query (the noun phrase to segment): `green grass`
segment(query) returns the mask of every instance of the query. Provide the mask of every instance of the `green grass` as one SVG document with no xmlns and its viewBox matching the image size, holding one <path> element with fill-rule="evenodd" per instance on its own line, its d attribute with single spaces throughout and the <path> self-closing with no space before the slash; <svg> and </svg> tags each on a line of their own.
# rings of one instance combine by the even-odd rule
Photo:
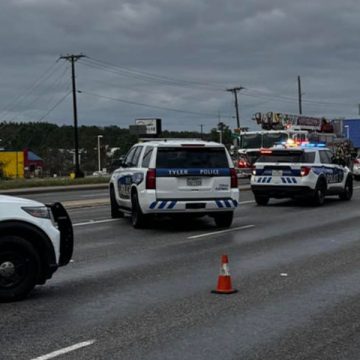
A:
<svg viewBox="0 0 360 360">
<path fill-rule="evenodd" d="M 98 177 L 89 177 L 74 179 L 70 179 L 69 177 L 65 178 L 50 178 L 24 179 L 4 180 L 0 179 L 0 190 L 12 189 L 25 188 L 42 187 L 47 186 L 65 186 L 72 185 L 91 184 L 95 184 L 108 183 L 110 176 L 100 176 Z"/>
</svg>

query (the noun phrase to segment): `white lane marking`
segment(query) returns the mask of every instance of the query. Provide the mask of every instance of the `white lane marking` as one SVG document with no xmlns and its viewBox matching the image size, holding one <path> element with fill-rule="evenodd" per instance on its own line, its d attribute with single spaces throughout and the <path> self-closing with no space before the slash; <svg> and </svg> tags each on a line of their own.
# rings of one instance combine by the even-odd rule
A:
<svg viewBox="0 0 360 360">
<path fill-rule="evenodd" d="M 42 356 L 31 359 L 33 360 L 46 360 L 51 359 L 64 354 L 74 351 L 87 346 L 91 345 L 96 341 L 94 340 L 91 340 L 87 341 L 75 344 L 71 346 L 58 350 Z"/>
<path fill-rule="evenodd" d="M 85 222 L 73 224 L 73 227 L 80 226 L 90 225 L 95 224 L 111 222 L 120 221 L 117 219 L 105 219 L 103 220 L 92 220 Z"/>
<path fill-rule="evenodd" d="M 255 203 L 255 201 L 253 200 L 247 200 L 249 201 L 244 201 L 237 203 L 241 205 L 242 204 L 246 204 Z"/>
<path fill-rule="evenodd" d="M 247 229 L 255 227 L 255 225 L 246 225 L 244 226 L 231 228 L 231 229 L 222 230 L 209 233 L 202 234 L 188 237 L 188 239 L 194 239 L 209 236 L 225 233 L 234 231 Z"/>
<path fill-rule="evenodd" d="M 91 225 L 95 224 L 111 222 L 118 221 L 118 219 L 105 219 L 101 220 L 90 220 L 86 222 L 77 223 L 73 224 L 74 227 L 79 226 Z M 244 204 L 255 203 L 255 201 L 254 200 L 251 200 L 247 201 L 239 202 L 239 204 Z"/>
</svg>

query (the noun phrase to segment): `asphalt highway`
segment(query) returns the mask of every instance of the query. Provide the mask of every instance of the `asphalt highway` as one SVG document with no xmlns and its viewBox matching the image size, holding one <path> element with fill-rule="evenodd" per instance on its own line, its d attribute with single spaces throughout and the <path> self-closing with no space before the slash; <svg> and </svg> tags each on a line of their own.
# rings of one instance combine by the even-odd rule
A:
<svg viewBox="0 0 360 360">
<path fill-rule="evenodd" d="M 259 359 L 274 360 L 293 359 L 356 360 L 360 358 L 360 233 L 359 229 L 360 201 L 359 182 L 356 188 L 352 202 L 340 201 L 336 197 L 327 199 L 325 205 L 319 208 L 286 200 L 271 200 L 269 206 L 257 207 L 250 191 L 241 191 L 241 200 L 232 228 L 225 230 L 218 230 L 210 218 L 187 221 L 164 219 L 154 222 L 149 229 L 136 230 L 131 227 L 129 219 L 110 220 L 108 206 L 91 206 L 69 209 L 75 229 L 76 245 L 73 260 L 68 266 L 60 269 L 46 285 L 37 287 L 26 301 L 0 305 L 0 359 L 30 359 L 45 360 L 50 358 L 67 359 Z M 222 253 L 229 256 L 232 281 L 238 293 L 231 295 L 219 295 L 210 293 L 216 286 Z M 30 197 L 43 201 L 44 194 L 35 194 Z M 107 195 L 101 192 L 96 195 L 102 197 Z"/>
</svg>

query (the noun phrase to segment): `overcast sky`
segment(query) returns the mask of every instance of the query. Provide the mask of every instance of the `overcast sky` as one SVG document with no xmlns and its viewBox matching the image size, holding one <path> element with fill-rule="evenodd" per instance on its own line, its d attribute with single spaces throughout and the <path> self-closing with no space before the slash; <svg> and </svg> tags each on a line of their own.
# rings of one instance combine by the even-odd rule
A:
<svg viewBox="0 0 360 360">
<path fill-rule="evenodd" d="M 163 119 L 163 128 L 171 130 L 200 130 L 201 123 L 208 132 L 220 119 L 232 128 L 236 127 L 234 96 L 225 90 L 238 85 L 246 88 L 239 93 L 240 125 L 257 128 L 250 116 L 256 112 L 277 112 L 298 113 L 297 75 L 301 76 L 304 114 L 334 117 L 357 117 L 360 100 L 360 39 L 360 2 L 356 0 L 222 0 L 128 0 L 2 0 L 0 4 L 0 121 L 45 121 L 58 124 L 72 124 L 71 74 L 69 61 L 58 60 L 60 55 L 81 53 L 87 56 L 76 63 L 78 98 L 78 124 L 128 127 L 137 118 L 159 117 Z"/>
</svg>

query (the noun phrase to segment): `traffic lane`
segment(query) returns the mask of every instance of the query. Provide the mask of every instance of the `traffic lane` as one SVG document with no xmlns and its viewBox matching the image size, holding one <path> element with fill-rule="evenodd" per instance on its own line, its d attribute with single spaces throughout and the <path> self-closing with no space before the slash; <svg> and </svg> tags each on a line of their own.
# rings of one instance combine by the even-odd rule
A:
<svg viewBox="0 0 360 360">
<path fill-rule="evenodd" d="M 110 219 L 110 205 L 102 205 L 98 206 L 89 206 L 85 208 L 67 208 L 68 211 L 74 224 L 78 223 L 82 223 L 88 221 L 96 221 Z M 251 191 L 245 191 L 241 190 L 240 193 L 240 202 L 239 207 L 248 204 L 249 201 L 253 202 L 254 200 L 253 196 Z M 127 216 L 126 220 L 121 221 L 125 224 L 130 224 L 130 220 Z M 235 212 L 235 216 L 237 216 L 237 209 Z M 209 224 L 214 222 L 213 221 L 209 221 Z"/>
<path fill-rule="evenodd" d="M 74 224 L 100 221 L 110 219 L 110 209 L 109 205 L 102 205 L 98 206 L 91 206 L 84 208 L 68 208 L 68 211 Z M 314 208 L 310 203 L 285 199 L 277 200 L 279 199 L 270 199 L 269 206 L 271 210 L 275 207 L 286 207 L 288 211 L 305 211 L 313 209 L 316 212 L 318 208 Z M 239 210 L 250 204 L 256 207 L 253 192 L 244 190 L 240 192 L 240 202 L 238 207 L 235 212 L 235 219 L 240 216 L 244 218 L 248 217 L 247 214 L 239 213 Z M 162 221 L 156 220 L 152 225 L 152 227 L 157 227 L 161 232 L 162 230 L 169 231 L 173 226 L 182 228 L 183 224 L 180 222 L 172 222 L 167 219 Z M 340 201 L 336 195 L 331 197 L 327 197 L 325 201 L 325 206 L 335 206 L 334 209 L 338 209 L 337 205 L 344 202 Z M 193 227 L 202 226 L 202 228 L 208 226 L 214 226 L 213 221 L 207 217 L 205 223 L 202 221 L 193 223 Z M 130 225 L 130 217 L 125 217 L 127 218 L 116 220 L 125 225 Z M 354 197 L 352 201 L 355 199 L 360 189 L 360 186 L 355 186 L 354 191 Z M 259 212 L 262 209 L 266 210 L 266 207 L 259 207 Z M 232 226 L 236 226 L 235 220 Z"/>
<path fill-rule="evenodd" d="M 102 199 L 110 196 L 107 188 L 102 189 L 84 190 L 72 190 L 53 192 L 32 194 L 28 194 L 20 195 L 20 197 L 26 198 L 38 201 L 44 203 L 62 202 L 67 201 L 83 200 Z"/>
<path fill-rule="evenodd" d="M 168 313 L 168 311 L 170 311 L 172 307 L 175 307 L 176 311 L 177 312 L 181 313 L 181 309 L 189 312 L 190 311 L 182 308 L 183 304 L 186 299 L 180 301 L 181 305 L 179 309 L 177 306 L 176 301 L 174 304 L 170 301 L 166 304 L 169 309 L 163 309 L 163 308 L 155 310 L 160 312 L 160 314 L 156 314 L 152 314 L 152 309 L 151 311 L 147 308 L 141 309 L 141 304 L 143 304 L 143 302 L 147 303 L 147 301 L 146 297 L 141 299 L 134 293 L 135 294 L 128 294 L 126 298 L 125 297 L 125 301 L 130 302 L 136 301 L 135 302 L 134 306 L 131 310 L 131 308 L 124 309 L 124 311 L 123 315 L 125 319 L 121 318 L 120 323 L 124 320 L 129 320 L 132 324 L 132 329 L 131 331 L 133 336 L 136 334 L 135 339 L 132 337 L 126 341 L 126 339 L 124 339 L 124 335 L 123 332 L 125 329 L 120 326 L 119 330 L 121 334 L 114 333 L 115 338 L 111 340 L 115 342 L 115 348 L 117 343 L 117 342 L 120 338 L 122 343 L 123 344 L 129 342 L 131 343 L 137 339 L 138 340 L 142 339 L 143 335 L 147 340 L 146 334 L 149 329 L 145 330 L 146 329 L 142 329 L 143 320 L 144 316 L 146 318 L 154 319 L 154 315 L 155 316 L 161 315 L 162 312 Z M 243 279 L 242 284 L 242 294 L 246 296 L 242 298 L 245 303 L 251 304 L 253 301 L 262 294 L 257 293 L 255 296 L 253 296 L 249 299 L 246 298 L 247 292 L 248 291 L 243 289 L 250 289 L 253 285 L 260 287 L 266 291 L 267 293 L 269 290 L 269 288 L 267 284 L 271 279 L 267 277 L 263 278 L 263 277 L 267 274 L 265 273 L 259 275 L 258 280 L 264 279 L 257 284 L 257 282 L 258 282 L 256 278 Z M 199 322 L 200 320 L 205 322 L 205 327 L 208 327 L 206 320 L 210 315 L 213 315 L 219 312 L 224 314 L 224 316 L 227 314 L 222 311 L 221 307 L 215 307 L 215 308 L 211 310 L 215 313 L 204 312 L 199 320 L 199 316 L 202 314 L 201 309 L 197 308 L 194 313 L 190 313 L 189 316 L 194 320 L 198 319 Z M 106 294 L 103 294 L 103 296 L 106 296 L 107 302 L 106 300 L 106 305 L 112 304 L 112 308 L 108 312 L 112 313 L 113 312 L 117 313 L 116 312 L 116 307 L 114 299 L 110 296 Z M 158 296 L 157 297 L 159 288 L 153 289 L 154 293 L 149 297 L 154 301 L 153 306 L 156 306 L 157 303 L 161 302 L 162 296 L 162 295 Z M 311 279 L 318 278 L 322 279 L 321 278 L 322 273 L 317 270 L 315 271 L 309 275 L 309 280 L 308 278 L 304 279 L 304 287 Z M 303 263 L 305 264 L 301 264 L 299 269 L 295 269 L 289 268 L 289 272 L 292 277 L 292 273 L 301 272 L 303 268 L 311 268 L 311 264 L 307 263 Z M 168 324 L 165 326 L 170 326 L 170 331 L 171 329 L 171 324 L 167 323 L 170 321 L 166 321 L 167 317 L 165 314 L 165 318 L 161 317 L 158 322 L 161 322 L 161 326 L 165 324 Z M 198 304 L 198 308 L 202 306 L 199 304 L 205 305 L 207 308 L 208 304 L 206 302 L 206 295 L 204 300 L 204 298 L 197 299 L 201 302 Z M 227 324 L 226 323 L 226 319 L 222 318 L 220 319 L 225 320 L 225 322 L 221 320 L 221 326 L 223 329 L 223 331 L 227 332 L 226 326 L 224 327 L 222 326 Z M 100 340 L 105 341 L 105 347 L 108 348 L 109 346 L 106 341 L 106 339 L 102 339 L 98 335 L 98 344 Z M 104 352 L 104 354 L 106 354 L 103 358 L 112 358 L 109 354 L 109 352 Z M 111 325 L 111 330 L 108 329 L 111 333 L 115 331 L 114 329 L 114 325 Z M 149 323 L 148 326 L 150 327 L 154 326 L 158 326 L 160 325 L 156 324 Z M 241 307 L 240 309 L 235 309 L 237 305 L 235 304 L 235 308 L 231 309 L 235 311 L 236 310 L 241 312 L 242 311 Z M 192 303 L 188 304 L 191 308 L 194 300 L 192 299 L 188 299 Z M 107 329 L 100 329 L 99 331 L 100 335 L 102 333 Z M 79 307 L 81 308 L 74 312 L 78 314 L 81 309 L 82 305 Z M 231 342 L 235 340 L 230 337 L 230 338 L 226 340 Z M 273 309 L 272 308 L 270 312 L 270 309 L 269 312 L 268 316 L 270 316 L 273 311 Z M 129 359 L 130 358 L 134 355 L 130 351 L 129 355 Z M 155 353 L 155 356 L 149 358 L 156 358 L 158 354 L 159 353 Z M 116 351 L 115 354 L 114 358 L 117 358 L 118 353 Z M 332 261 L 330 261 L 330 265 L 332 269 L 333 266 Z M 178 337 L 179 334 L 176 334 L 176 337 L 174 334 L 174 338 L 173 340 Z M 123 356 L 123 351 L 121 351 L 121 358 L 125 358 Z M 299 284 L 297 282 L 295 285 L 296 290 Z M 242 326 L 246 323 L 245 318 L 244 323 L 240 324 L 240 326 Z M 139 328 L 134 328 L 134 322 Z M 142 290 L 140 294 L 144 295 L 144 290 Z M 315 265 L 319 259 L 315 259 Z M 151 338 L 151 330 L 148 336 Z M 174 290 L 179 289 L 176 285 Z M 294 310 L 294 307 L 291 307 L 292 311 Z M 101 316 L 99 315 L 95 317 L 99 318 Z M 244 339 L 248 342 L 250 340 L 248 339 Z M 221 347 L 221 340 L 219 344 L 219 341 L 218 343 Z M 140 314 L 136 315 L 139 310 Z M 180 326 L 177 324 L 177 319 L 176 322 L 176 326 Z M 261 303 L 261 307 L 265 306 Z M 113 317 L 111 317 L 111 321 L 113 321 Z M 88 325 L 92 328 L 92 324 Z M 200 333 L 202 334 L 205 332 L 201 331 Z M 157 334 L 162 336 L 165 334 Z M 88 354 L 83 358 L 87 358 L 85 357 L 90 355 Z M 340 264 L 340 266 L 338 267 L 340 267 L 344 264 Z M 211 284 L 214 286 L 215 282 Z M 168 286 L 163 287 L 167 289 Z M 195 303 L 197 303 L 197 301 L 195 298 Z M 260 317 L 261 315 L 263 316 L 264 315 L 260 313 Z M 129 324 L 124 325 L 127 327 Z M 231 346 L 230 349 L 234 350 Z M 92 304 L 92 307 L 94 307 L 94 304 Z M 145 315 L 143 312 L 141 311 L 145 311 Z M 197 313 L 200 311 L 200 315 Z M 233 315 L 234 314 L 229 315 L 232 317 Z M 161 330 L 165 331 L 165 328 Z M 199 347 L 195 347 L 196 350 Z M 101 358 L 102 357 L 95 357 L 97 358 Z M 339 272 L 335 269 L 336 271 L 334 272 Z M 292 283 L 293 281 L 295 279 L 292 279 Z M 97 335 L 95 334 L 94 334 L 95 337 Z M 119 335 L 119 338 L 116 337 Z M 334 259 L 330 259 L 328 260 L 332 260 Z M 211 288 L 209 285 L 209 289 Z M 110 349 L 112 348 L 110 345 Z M 173 350 L 176 348 L 175 346 Z M 110 354 L 112 353 L 110 350 Z M 90 334 L 93 335 L 91 332 Z M 160 350 L 162 347 L 161 345 Z M 94 355 L 93 353 L 90 354 Z M 180 357 L 177 358 L 181 358 L 181 355 Z M 353 286 L 353 284 L 350 285 Z M 273 285 L 270 286 L 273 287 Z M 197 296 L 194 297 L 197 298 Z M 249 309 L 246 310 L 249 311 Z M 135 319 L 132 318 L 135 317 Z M 110 319 L 107 320 L 110 321 Z M 114 346 L 114 344 L 111 345 Z M 336 257 L 338 256 L 337 254 Z M 347 264 L 347 259 L 346 262 Z M 342 281 L 341 279 L 340 282 Z M 201 294 L 196 294 L 199 295 Z M 295 299 L 297 298 L 296 296 Z M 181 323 L 180 325 L 181 328 Z M 123 334 L 122 336 L 120 335 Z M 238 341 L 237 339 L 236 342 Z"/>
<path fill-rule="evenodd" d="M 358 260 L 352 257 L 360 252 L 351 244 L 355 241 L 351 236 L 344 242 L 348 234 L 344 230 L 354 233 L 353 208 L 346 209 L 351 218 L 344 217 L 334 222 L 332 230 L 328 224 L 324 224 L 322 239 L 310 238 L 305 243 L 300 231 L 280 233 L 281 241 L 264 236 L 274 224 L 278 227 L 279 221 L 288 211 L 288 206 L 282 205 L 277 207 L 276 216 L 273 207 L 268 207 L 267 220 L 271 220 L 263 230 L 255 228 L 242 233 L 191 241 L 182 236 L 159 240 L 159 236 L 130 228 L 129 232 L 118 232 L 118 224 L 96 225 L 75 229 L 78 240 L 73 263 L 69 269 L 62 269 L 52 282 L 36 291 L 35 295 L 25 303 L 34 307 L 22 314 L 18 307 L 20 319 L 28 317 L 28 321 L 22 321 L 23 331 L 12 333 L 16 340 L 16 334 L 23 334 L 25 350 L 29 341 L 36 350 L 34 356 L 74 342 L 81 341 L 90 336 L 98 339 L 94 346 L 76 353 L 77 359 L 83 353 L 84 358 L 120 358 L 129 358 L 133 356 L 133 344 L 137 343 L 137 352 L 140 358 L 151 348 L 151 358 L 156 358 L 163 347 L 166 354 L 180 359 L 177 349 L 183 347 L 182 340 L 194 347 L 194 351 L 200 351 L 200 347 L 190 343 L 192 338 L 210 350 L 215 351 L 203 336 L 210 325 L 217 338 L 220 326 L 226 332 L 234 330 L 231 319 L 250 330 L 252 321 L 271 320 L 271 311 L 263 309 L 268 302 L 277 308 L 282 297 L 289 297 L 290 288 L 283 287 L 284 281 L 289 281 L 296 291 L 302 287 L 306 288 L 314 282 L 330 279 L 343 270 L 347 274 L 349 265 L 352 270 Z M 218 255 L 229 250 L 234 283 L 241 291 L 241 301 L 230 306 L 218 298 L 213 305 L 214 297 L 207 292 L 215 286 L 218 266 Z M 44 343 L 28 337 L 35 324 L 45 328 Z M 169 349 L 151 342 L 159 336 L 173 345 Z M 244 353 L 230 336 L 229 353 Z M 261 208 L 250 204 L 247 209 L 252 217 L 260 219 L 260 214 L 255 211 Z M 288 312 L 283 316 L 282 325 L 289 331 L 292 327 L 287 317 L 291 318 Z M 293 296 L 288 308 L 296 311 L 298 296 Z M 217 325 L 208 319 L 215 319 L 220 312 L 225 320 Z M 334 243 L 329 237 L 338 226 L 340 231 Z M 243 333 L 235 342 L 252 343 Z M 256 348 L 271 340 L 257 337 Z M 290 222 L 295 221 L 299 214 L 295 212 L 290 214 Z M 308 217 L 303 216 L 307 224 L 315 217 L 311 212 Z M 238 311 L 249 314 L 249 319 L 239 317 Z M 289 275 L 285 278 L 278 276 L 285 268 Z M 349 285 L 356 293 L 359 287 L 351 281 Z M 116 244 L 107 244 L 107 236 Z M 312 297 L 311 287 L 305 297 Z M 67 329 L 69 325 L 74 331 L 69 335 Z M 274 330 L 270 334 L 276 338 L 278 332 Z M 51 329 L 55 322 L 60 329 Z M 324 293 L 320 292 L 319 296 L 323 302 Z M 294 323 L 295 329 L 304 325 Z M 333 204 L 323 207 L 327 211 Z M 173 328 L 177 328 L 180 332 L 174 333 Z M 223 344 L 221 335 L 218 344 Z M 47 335 L 55 331 L 53 337 Z M 16 320 L 13 313 L 10 319 Z M 344 252 L 338 251 L 345 246 Z M 91 242 L 93 247 L 86 246 Z M 280 288 L 276 287 L 279 280 Z M 256 314 L 260 310 L 258 319 Z"/>
<path fill-rule="evenodd" d="M 30 199 L 45 203 L 60 202 L 82 200 L 100 199 L 109 198 L 109 192 L 107 187 L 103 189 L 91 189 L 93 190 L 76 189 L 64 191 L 52 191 L 47 193 L 27 194 L 20 195 L 18 196 Z M 249 179 L 239 179 L 239 185 L 249 185 Z"/>
</svg>

